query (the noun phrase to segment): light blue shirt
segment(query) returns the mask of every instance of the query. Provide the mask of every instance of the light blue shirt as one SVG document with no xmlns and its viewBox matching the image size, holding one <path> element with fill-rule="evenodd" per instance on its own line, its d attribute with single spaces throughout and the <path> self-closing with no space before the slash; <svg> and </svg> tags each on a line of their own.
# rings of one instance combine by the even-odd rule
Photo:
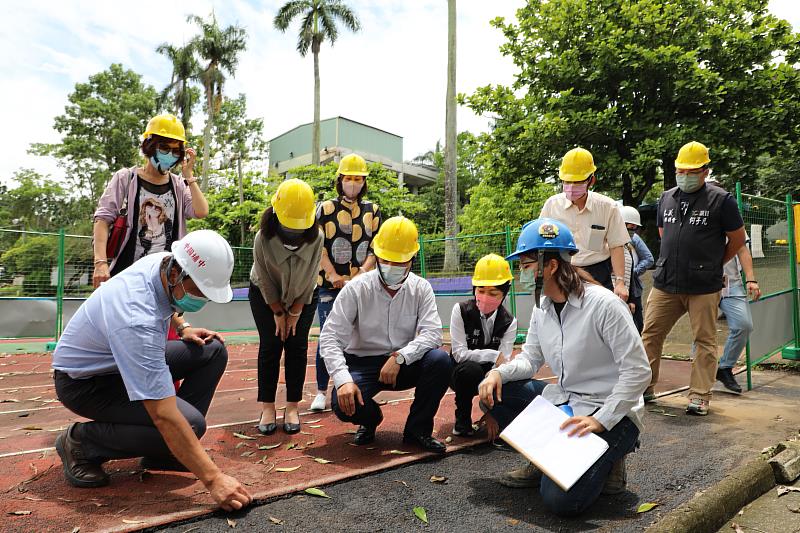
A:
<svg viewBox="0 0 800 533">
<path fill-rule="evenodd" d="M 54 351 L 52 367 L 67 374 L 75 380 L 105 374 L 120 373 L 131 401 L 158 399 L 174 396 L 175 391 L 165 357 L 168 324 L 172 313 L 168 296 L 161 282 L 160 264 L 169 253 L 163 252 L 146 256 L 100 286 L 81 306 L 69 322 Z"/>
</svg>

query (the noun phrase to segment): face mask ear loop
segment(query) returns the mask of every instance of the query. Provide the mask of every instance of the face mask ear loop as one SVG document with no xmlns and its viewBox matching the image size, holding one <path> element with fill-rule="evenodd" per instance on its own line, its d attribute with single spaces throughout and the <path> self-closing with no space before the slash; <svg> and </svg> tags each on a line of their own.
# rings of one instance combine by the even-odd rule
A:
<svg viewBox="0 0 800 533">
<path fill-rule="evenodd" d="M 544 254 L 541 249 L 537 251 L 537 269 L 535 281 L 535 303 L 537 307 L 541 308 L 541 304 L 540 300 L 544 282 L 543 277 L 543 268 Z"/>
<path fill-rule="evenodd" d="M 178 316 L 183 316 L 183 312 L 177 310 L 175 299 L 173 293 L 174 288 L 182 282 L 188 276 L 179 265 L 180 272 L 177 281 L 173 284 L 170 280 L 169 274 L 176 262 L 173 255 L 162 269 L 164 271 L 168 289 L 167 292 L 171 307 L 178 312 Z"/>
</svg>

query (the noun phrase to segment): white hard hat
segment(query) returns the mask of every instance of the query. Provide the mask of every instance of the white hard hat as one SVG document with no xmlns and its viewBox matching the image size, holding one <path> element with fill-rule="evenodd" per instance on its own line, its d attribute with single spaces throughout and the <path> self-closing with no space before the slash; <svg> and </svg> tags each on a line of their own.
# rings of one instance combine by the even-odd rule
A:
<svg viewBox="0 0 800 533">
<path fill-rule="evenodd" d="M 642 227 L 640 214 L 637 209 L 631 206 L 621 206 L 620 210 L 623 220 L 627 224 L 633 224 Z"/>
<path fill-rule="evenodd" d="M 183 238 L 172 243 L 171 250 L 175 260 L 207 298 L 217 303 L 228 303 L 232 298 L 232 290 L 230 286 L 230 277 L 233 271 L 234 259 L 231 247 L 225 239 L 213 230 L 198 230 L 189 233 Z"/>
</svg>

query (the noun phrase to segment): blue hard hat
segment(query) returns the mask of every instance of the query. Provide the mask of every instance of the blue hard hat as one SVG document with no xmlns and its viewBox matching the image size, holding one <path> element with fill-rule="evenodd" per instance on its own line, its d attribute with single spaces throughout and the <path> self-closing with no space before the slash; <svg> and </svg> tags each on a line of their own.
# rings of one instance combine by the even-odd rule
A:
<svg viewBox="0 0 800 533">
<path fill-rule="evenodd" d="M 528 222 L 523 226 L 514 252 L 506 257 L 507 260 L 516 260 L 521 255 L 539 250 L 545 251 L 564 252 L 570 255 L 577 253 L 578 249 L 574 242 L 572 233 L 568 227 L 560 221 L 548 218 L 541 218 Z"/>
</svg>

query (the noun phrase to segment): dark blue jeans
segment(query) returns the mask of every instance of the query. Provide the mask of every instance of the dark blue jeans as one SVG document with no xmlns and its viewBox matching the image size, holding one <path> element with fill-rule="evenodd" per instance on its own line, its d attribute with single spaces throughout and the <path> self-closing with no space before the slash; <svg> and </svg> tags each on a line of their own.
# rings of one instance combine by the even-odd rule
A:
<svg viewBox="0 0 800 533">
<path fill-rule="evenodd" d="M 321 332 L 326 320 L 332 309 L 336 298 L 340 290 L 332 290 L 324 288 L 318 288 L 319 300 L 317 307 L 317 311 L 319 320 L 319 327 Z M 330 379 L 328 372 L 323 359 L 321 359 L 319 342 L 318 341 L 316 355 L 316 378 L 318 391 L 327 391 Z"/>
<path fill-rule="evenodd" d="M 552 512 L 560 516 L 575 516 L 581 514 L 597 500 L 614 463 L 635 449 L 640 429 L 626 416 L 611 429 L 597 434 L 608 443 L 609 448 L 605 453 L 568 491 L 564 491 L 554 482 L 546 476 L 542 477 L 540 492 L 544 504 Z M 537 396 L 541 394 L 546 384 L 537 380 L 521 380 L 504 384 L 501 391 L 502 403 L 496 403 L 490 411 L 502 430 Z"/>
<path fill-rule="evenodd" d="M 452 360 L 448 353 L 437 348 L 429 351 L 419 360 L 411 364 L 402 365 L 394 388 L 379 381 L 380 371 L 389 356 L 384 355 L 360 357 L 346 354 L 347 366 L 354 382 L 360 390 L 364 403 L 363 407 L 356 402 L 356 412 L 351 416 L 346 415 L 340 410 L 336 389 L 332 394 L 331 405 L 334 412 L 340 420 L 360 425 L 377 427 L 383 419 L 381 409 L 372 398 L 381 390 L 404 390 L 415 388 L 414 398 L 404 429 L 404 434 L 427 436 L 432 434 L 434 417 L 439 407 L 440 402 L 447 390 L 452 370 Z"/>
</svg>

